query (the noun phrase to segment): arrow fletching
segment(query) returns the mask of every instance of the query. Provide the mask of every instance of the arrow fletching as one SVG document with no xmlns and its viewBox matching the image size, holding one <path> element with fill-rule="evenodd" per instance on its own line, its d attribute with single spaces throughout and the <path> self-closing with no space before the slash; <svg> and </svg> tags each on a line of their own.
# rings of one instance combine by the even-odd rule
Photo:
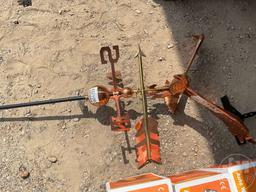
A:
<svg viewBox="0 0 256 192">
<path fill-rule="evenodd" d="M 148 119 L 148 124 L 147 128 L 144 122 L 144 118 L 142 118 L 136 123 L 135 127 L 137 131 L 136 136 L 136 154 L 137 158 L 138 166 L 139 169 L 146 165 L 146 164 L 150 162 L 154 162 L 160 164 L 161 164 L 160 149 L 160 142 L 158 129 L 158 124 L 156 120 L 150 117 Z M 145 129 L 146 131 L 149 134 L 145 134 Z"/>
</svg>

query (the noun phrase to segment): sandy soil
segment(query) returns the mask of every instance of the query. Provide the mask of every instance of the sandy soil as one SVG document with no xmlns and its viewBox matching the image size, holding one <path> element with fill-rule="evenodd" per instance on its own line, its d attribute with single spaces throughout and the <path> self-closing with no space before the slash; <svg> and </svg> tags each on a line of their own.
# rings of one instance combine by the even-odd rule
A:
<svg viewBox="0 0 256 192">
<path fill-rule="evenodd" d="M 36 100 L 46 98 L 54 98 L 85 93 L 87 89 L 96 84 L 107 84 L 105 75 L 111 67 L 100 64 L 99 51 L 101 46 L 118 44 L 122 55 L 116 67 L 122 71 L 125 86 L 137 87 L 139 81 L 138 74 L 138 66 L 134 56 L 139 42 L 147 57 L 144 63 L 147 84 L 153 83 L 162 84 L 173 75 L 184 70 L 188 54 L 184 42 L 193 34 L 205 33 L 206 38 L 190 76 L 192 80 L 190 85 L 207 97 L 218 103 L 221 96 L 228 94 L 241 113 L 255 110 L 256 57 L 255 53 L 256 43 L 256 3 L 252 0 L 215 0 L 154 1 L 138 0 L 95 0 L 54 0 L 33 0 L 33 6 L 24 8 L 11 0 L 7 1 L 1 0 L 0 13 L 0 94 L 1 104 Z M 243 154 L 251 158 L 255 157 L 256 150 L 253 145 L 238 146 L 223 124 L 205 109 L 188 100 L 186 106 L 180 106 L 176 115 L 170 116 L 162 104 L 151 103 L 152 114 L 158 118 L 161 141 L 163 165 L 151 164 L 140 170 L 136 169 L 135 154 L 128 155 L 129 164 L 123 164 L 120 146 L 125 144 L 124 135 L 111 132 L 108 119 L 113 112 L 112 105 L 98 109 L 89 106 L 89 113 L 77 102 L 40 107 L 1 111 L 0 140 L 0 191 L 33 191 L 38 192 L 103 191 L 106 181 L 118 179 L 144 172 L 152 172 L 165 175 L 202 167 L 221 162 L 226 156 L 236 153 Z M 134 121 L 141 111 L 138 100 L 134 99 L 126 108 Z M 26 167 L 30 173 L 30 177 L 24 180 L 18 176 L 20 166 Z M 246 122 L 254 133 L 255 118 Z M 50 156 L 56 156 L 57 162 L 52 164 L 49 160 Z M 134 129 L 130 134 L 131 142 L 134 135 Z"/>
</svg>

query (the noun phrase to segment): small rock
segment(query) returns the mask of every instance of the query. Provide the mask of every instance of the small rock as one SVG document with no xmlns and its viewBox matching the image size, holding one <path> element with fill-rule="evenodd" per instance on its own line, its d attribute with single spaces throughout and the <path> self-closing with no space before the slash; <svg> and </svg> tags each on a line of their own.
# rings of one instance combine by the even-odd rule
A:
<svg viewBox="0 0 256 192">
<path fill-rule="evenodd" d="M 48 159 L 51 163 L 56 163 L 57 162 L 57 158 L 54 156 L 49 156 Z"/>
<path fill-rule="evenodd" d="M 135 11 L 137 14 L 141 14 L 141 11 L 139 10 L 135 10 Z"/>
<path fill-rule="evenodd" d="M 16 19 L 13 23 L 17 25 L 19 24 L 19 21 L 17 20 Z"/>
<path fill-rule="evenodd" d="M 149 34 L 147 30 L 145 29 L 144 28 L 144 33 L 148 35 Z"/>
<path fill-rule="evenodd" d="M 32 115 L 31 111 L 28 109 L 25 114 L 25 117 L 31 117 Z"/>
<path fill-rule="evenodd" d="M 154 8 L 159 7 L 159 5 L 154 2 L 151 2 L 151 6 Z"/>
<path fill-rule="evenodd" d="M 77 122 L 79 121 L 79 118 L 73 118 L 75 119 L 72 121 Z"/>
<path fill-rule="evenodd" d="M 30 174 L 24 166 L 21 166 L 19 169 L 19 176 L 24 179 L 28 178 L 30 175 Z"/>
<path fill-rule="evenodd" d="M 163 61 L 164 59 L 165 58 L 161 57 L 157 60 L 159 61 Z"/>
<path fill-rule="evenodd" d="M 64 9 L 62 10 L 60 10 L 59 13 L 61 15 L 69 11 Z"/>
<path fill-rule="evenodd" d="M 182 155 L 184 156 L 182 157 L 187 157 L 187 153 L 185 152 L 184 151 Z"/>
<path fill-rule="evenodd" d="M 170 44 L 166 47 L 169 49 L 173 48 L 175 46 L 172 44 Z"/>
</svg>

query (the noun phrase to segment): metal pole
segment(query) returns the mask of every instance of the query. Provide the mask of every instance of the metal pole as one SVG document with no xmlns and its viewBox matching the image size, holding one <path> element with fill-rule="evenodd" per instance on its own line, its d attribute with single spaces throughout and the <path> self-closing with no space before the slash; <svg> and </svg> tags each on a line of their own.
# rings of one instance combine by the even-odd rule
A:
<svg viewBox="0 0 256 192">
<path fill-rule="evenodd" d="M 148 114 L 147 101 L 145 89 L 144 82 L 144 75 L 143 70 L 142 57 L 145 56 L 143 52 L 142 53 L 141 49 L 139 45 L 138 46 L 139 51 L 137 56 L 138 58 L 139 67 L 140 77 L 140 85 L 142 98 L 143 116 L 143 127 L 145 132 L 145 136 L 147 148 L 147 154 L 149 159 L 151 159 L 150 141 L 149 139 L 150 137 L 148 127 Z"/>
<path fill-rule="evenodd" d="M 87 98 L 88 97 L 80 96 L 72 96 L 70 97 L 54 99 L 44 100 L 40 101 L 36 101 L 24 103 L 13 104 L 9 104 L 0 106 L 0 110 L 4 110 L 18 108 L 34 106 L 42 105 L 53 104 L 57 103 L 68 102 L 82 100 L 86 100 Z"/>
</svg>

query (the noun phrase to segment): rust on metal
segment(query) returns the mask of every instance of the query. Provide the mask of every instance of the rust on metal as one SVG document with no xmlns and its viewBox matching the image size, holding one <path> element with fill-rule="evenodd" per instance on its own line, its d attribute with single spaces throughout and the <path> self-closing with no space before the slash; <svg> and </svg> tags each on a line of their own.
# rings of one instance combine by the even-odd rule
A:
<svg viewBox="0 0 256 192">
<path fill-rule="evenodd" d="M 135 128 L 137 132 L 135 136 L 136 148 L 136 154 L 137 158 L 136 160 L 138 164 L 138 168 L 141 168 L 150 162 L 154 162 L 160 164 L 161 164 L 160 149 L 160 142 L 158 129 L 158 124 L 156 120 L 150 117 L 147 118 L 148 122 L 148 123 L 147 127 L 146 127 L 144 118 L 142 118 L 136 122 Z M 146 137 L 145 131 L 145 129 L 148 134 Z"/>
<path fill-rule="evenodd" d="M 194 100 L 198 103 L 210 110 L 213 114 L 225 123 L 231 133 L 238 139 L 240 143 L 244 143 L 246 141 L 253 143 L 255 143 L 255 141 L 251 135 L 250 136 L 248 128 L 245 125 L 240 119 L 240 118 L 229 112 L 219 106 L 208 100 L 199 94 L 189 87 L 186 88 L 185 94 L 189 97 Z"/>
<path fill-rule="evenodd" d="M 122 81 L 121 74 L 120 72 L 115 70 L 115 65 L 118 61 L 120 56 L 119 52 L 119 48 L 117 45 L 112 47 L 115 52 L 115 58 L 114 58 L 110 47 L 102 47 L 100 51 L 101 60 L 102 64 L 107 64 L 109 59 L 109 61 L 111 65 L 111 77 L 109 72 L 107 75 L 107 77 L 112 80 L 111 84 L 112 82 L 113 87 L 111 91 L 112 95 L 110 95 L 110 99 L 114 100 L 116 108 L 116 115 L 115 117 L 111 117 L 111 129 L 114 131 L 129 131 L 131 126 L 130 119 L 128 115 L 129 114 L 122 114 L 121 104 L 120 103 L 122 95 L 120 94 L 119 94 L 122 90 L 118 85 L 117 81 Z M 105 58 L 106 54 L 105 54 L 106 52 L 108 56 L 108 60 Z"/>
<path fill-rule="evenodd" d="M 165 102 L 169 108 L 172 113 L 174 113 L 178 104 L 180 95 L 183 94 L 187 95 L 189 97 L 194 100 L 198 103 L 205 107 L 212 112 L 217 117 L 225 123 L 231 133 L 235 136 L 239 143 L 245 143 L 245 141 L 252 142 L 250 143 L 255 143 L 255 141 L 251 135 L 250 136 L 249 131 L 239 116 L 228 111 L 215 104 L 209 100 L 206 99 L 202 96 L 193 90 L 189 85 L 189 81 L 187 75 L 188 72 L 191 67 L 194 60 L 196 54 L 201 45 L 204 38 L 203 34 L 198 36 L 194 36 L 198 39 L 198 41 L 191 57 L 188 63 L 188 66 L 184 74 L 176 75 L 175 75 L 173 80 L 169 86 L 170 95 L 165 97 Z"/>
<path fill-rule="evenodd" d="M 165 102 L 168 107 L 170 112 L 173 113 L 175 113 L 178 103 L 182 94 L 185 90 L 185 89 L 189 84 L 188 77 L 187 79 L 187 74 L 193 63 L 196 55 L 198 52 L 202 44 L 204 39 L 204 35 L 195 35 L 194 34 L 193 39 L 197 41 L 195 46 L 192 52 L 192 54 L 188 62 L 187 67 L 184 73 L 185 74 L 175 75 L 170 85 L 170 91 L 171 95 L 164 98 Z"/>
<path fill-rule="evenodd" d="M 108 62 L 106 58 L 105 57 L 105 53 L 107 53 L 109 62 L 110 62 L 111 66 L 112 77 L 113 83 L 114 88 L 117 88 L 116 79 L 117 79 L 116 74 L 115 68 L 114 64 L 118 62 L 120 56 L 119 52 L 119 48 L 116 44 L 114 47 L 113 45 L 113 50 L 115 51 L 115 55 L 116 55 L 114 59 L 112 53 L 112 52 L 110 47 L 102 47 L 100 51 L 100 55 L 102 64 L 107 64 Z"/>
</svg>

